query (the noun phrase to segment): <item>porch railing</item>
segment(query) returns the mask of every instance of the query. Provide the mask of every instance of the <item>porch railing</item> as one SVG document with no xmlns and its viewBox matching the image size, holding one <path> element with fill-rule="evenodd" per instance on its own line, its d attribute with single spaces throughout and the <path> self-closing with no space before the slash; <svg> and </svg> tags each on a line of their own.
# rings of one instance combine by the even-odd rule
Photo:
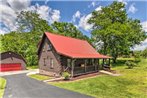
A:
<svg viewBox="0 0 147 98">
<path fill-rule="evenodd" d="M 75 66 L 74 71 L 75 76 L 76 74 L 80 74 L 85 73 L 85 67 L 76 67 Z"/>
<path fill-rule="evenodd" d="M 92 66 L 80 67 L 75 67 L 74 69 L 74 73 L 75 75 L 87 73 L 91 72 L 98 71 L 98 66 L 96 65 L 94 66 L 90 65 Z"/>
<path fill-rule="evenodd" d="M 95 66 L 86 66 L 86 72 L 95 71 Z"/>
</svg>

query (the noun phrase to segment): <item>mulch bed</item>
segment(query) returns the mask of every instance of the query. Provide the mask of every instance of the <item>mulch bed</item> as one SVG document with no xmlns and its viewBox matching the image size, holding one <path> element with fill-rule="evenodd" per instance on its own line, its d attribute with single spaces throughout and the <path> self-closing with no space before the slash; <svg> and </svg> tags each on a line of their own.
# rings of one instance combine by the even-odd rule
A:
<svg viewBox="0 0 147 98">
<path fill-rule="evenodd" d="M 96 72 L 95 73 L 91 73 L 83 75 L 76 76 L 69 80 L 65 80 L 63 79 L 52 81 L 53 82 L 66 82 L 78 80 L 89 78 L 96 77 L 94 76 L 102 75 L 104 73 Z"/>
<path fill-rule="evenodd" d="M 85 78 L 92 77 L 103 74 L 99 72 L 94 72 L 96 73 L 91 73 L 83 75 L 76 76 L 69 80 L 71 80 L 72 81 Z"/>
<path fill-rule="evenodd" d="M 93 73 L 85 74 L 77 76 L 75 76 L 69 80 L 60 79 L 58 80 L 50 81 L 53 82 L 67 82 L 79 80 L 90 78 L 100 75 L 104 75 L 104 73 L 99 72 L 95 72 Z M 110 72 L 114 74 L 116 74 L 118 73 L 114 70 L 108 70 L 106 71 Z"/>
</svg>

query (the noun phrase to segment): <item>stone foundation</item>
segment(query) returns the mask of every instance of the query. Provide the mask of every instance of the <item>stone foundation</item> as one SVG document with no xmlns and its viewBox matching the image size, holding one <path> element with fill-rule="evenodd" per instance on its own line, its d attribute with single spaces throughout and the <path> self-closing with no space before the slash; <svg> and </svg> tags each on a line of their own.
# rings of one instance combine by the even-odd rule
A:
<svg viewBox="0 0 147 98">
<path fill-rule="evenodd" d="M 51 76 L 58 77 L 61 75 L 55 72 L 52 72 L 39 69 L 39 73 L 45 75 Z"/>
</svg>

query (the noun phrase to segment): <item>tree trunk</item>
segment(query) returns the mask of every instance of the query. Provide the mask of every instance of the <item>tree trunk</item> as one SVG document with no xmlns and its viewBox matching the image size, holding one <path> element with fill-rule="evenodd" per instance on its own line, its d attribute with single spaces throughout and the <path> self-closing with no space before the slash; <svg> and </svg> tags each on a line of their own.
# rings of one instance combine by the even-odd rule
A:
<svg viewBox="0 0 147 98">
<path fill-rule="evenodd" d="M 113 63 L 116 63 L 116 57 L 113 58 Z"/>
<path fill-rule="evenodd" d="M 116 63 L 118 55 L 119 54 L 114 54 L 113 57 L 113 63 Z"/>
</svg>

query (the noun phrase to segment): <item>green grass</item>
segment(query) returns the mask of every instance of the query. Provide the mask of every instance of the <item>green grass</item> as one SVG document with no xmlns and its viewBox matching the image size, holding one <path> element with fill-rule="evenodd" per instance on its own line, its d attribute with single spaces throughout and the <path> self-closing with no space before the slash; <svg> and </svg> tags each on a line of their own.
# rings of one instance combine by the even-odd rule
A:
<svg viewBox="0 0 147 98">
<path fill-rule="evenodd" d="M 47 80 L 51 79 L 52 77 L 47 76 L 38 74 L 33 74 L 28 76 L 32 78 L 40 81 Z"/>
<path fill-rule="evenodd" d="M 118 77 L 113 76 L 103 75 L 92 78 L 82 80 L 78 81 L 70 82 L 60 82 L 50 83 L 53 85 L 63 88 L 71 90 L 85 94 L 93 96 L 97 98 L 147 98 L 147 59 L 143 60 L 137 66 L 132 69 L 127 69 L 127 65 L 126 67 L 123 63 L 120 63 L 119 61 L 118 66 L 113 66 L 112 70 L 113 69 L 116 70 L 121 74 L 123 74 L 120 76 L 116 76 Z M 120 60 L 121 62 L 121 59 Z"/>
<path fill-rule="evenodd" d="M 33 69 L 38 69 L 39 66 L 37 65 L 33 65 L 35 66 L 27 66 L 27 68 L 28 70 Z"/>
<path fill-rule="evenodd" d="M 2 98 L 2 96 L 3 96 L 6 84 L 6 80 L 5 79 L 0 77 L 0 98 Z"/>
</svg>

